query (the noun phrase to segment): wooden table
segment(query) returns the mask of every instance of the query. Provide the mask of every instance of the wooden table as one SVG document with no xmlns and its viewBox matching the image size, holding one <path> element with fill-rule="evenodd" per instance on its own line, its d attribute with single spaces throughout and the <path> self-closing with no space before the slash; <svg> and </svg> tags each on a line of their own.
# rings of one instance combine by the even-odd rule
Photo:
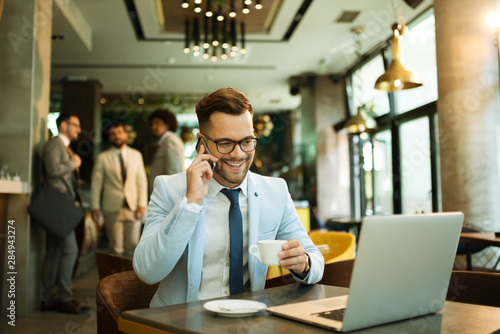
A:
<svg viewBox="0 0 500 334">
<path fill-rule="evenodd" d="M 465 232 L 460 234 L 460 242 L 466 243 L 466 252 L 467 266 L 467 270 L 472 270 L 472 264 L 471 257 L 470 244 L 477 244 L 489 246 L 493 246 L 500 247 L 500 237 L 495 235 L 493 232 L 489 233 Z M 497 266 L 500 260 L 499 258 L 493 268 Z"/>
<path fill-rule="evenodd" d="M 256 333 L 261 334 L 290 333 L 332 333 L 328 330 L 275 316 L 265 311 L 261 311 L 251 317 L 233 318 L 221 317 L 203 309 L 203 305 L 206 301 L 193 302 L 156 308 L 128 311 L 124 312 L 118 323 L 119 330 L 129 334 L 166 333 Z M 491 333 L 500 328 L 500 308 L 482 306 L 451 302 L 446 302 L 443 310 L 439 313 L 357 331 L 354 333 L 455 333 L 468 334 Z M 349 289 L 318 284 L 310 286 L 302 285 L 297 283 L 284 286 L 253 292 L 244 293 L 235 297 L 239 299 L 246 299 L 259 301 L 271 306 L 288 303 L 319 299 L 347 294 Z"/>
</svg>

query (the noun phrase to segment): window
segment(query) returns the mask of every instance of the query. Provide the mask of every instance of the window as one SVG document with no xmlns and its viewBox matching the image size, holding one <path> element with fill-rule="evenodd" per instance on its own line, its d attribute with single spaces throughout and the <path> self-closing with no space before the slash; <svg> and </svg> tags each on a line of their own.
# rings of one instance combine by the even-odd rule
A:
<svg viewBox="0 0 500 334">
<path fill-rule="evenodd" d="M 432 195 L 430 149 L 429 117 L 420 117 L 420 118 L 404 123 L 399 127 L 400 135 L 401 165 L 402 213 L 410 214 L 415 213 L 427 213 L 432 212 Z"/>
<path fill-rule="evenodd" d="M 403 59 L 409 67 L 421 75 L 424 85 L 417 88 L 388 94 L 373 88 L 375 81 L 384 71 L 382 64 L 382 52 L 378 51 L 374 57 L 367 56 L 368 61 L 357 65 L 350 71 L 351 75 L 346 79 L 351 115 L 355 113 L 358 105 L 362 104 L 373 105 L 379 129 L 370 136 L 362 135 L 351 137 L 351 196 L 353 204 L 351 210 L 353 217 L 377 214 L 438 212 L 440 196 L 438 167 L 436 102 L 437 98 L 437 73 L 435 57 L 434 11 L 430 10 L 410 25 L 410 31 L 403 40 Z"/>
<path fill-rule="evenodd" d="M 375 116 L 379 116 L 388 113 L 390 109 L 389 106 L 389 100 L 387 94 L 382 91 L 374 89 L 374 84 L 380 74 L 384 72 L 383 59 L 381 55 L 377 55 L 352 74 L 352 97 L 353 105 L 351 109 L 351 115 L 355 115 L 357 111 L 357 107 L 365 103 L 369 108 L 373 110 Z"/>
<path fill-rule="evenodd" d="M 437 70 L 436 59 L 435 36 L 435 23 L 433 10 L 430 10 L 420 17 L 409 26 L 409 32 L 403 37 L 402 44 L 402 58 L 408 67 L 418 73 L 421 77 L 423 85 L 413 89 L 400 91 L 394 94 L 396 103 L 395 112 L 399 114 L 409 111 L 437 100 L 438 95 L 437 86 Z"/>
<path fill-rule="evenodd" d="M 394 212 L 393 203 L 393 189 L 392 156 L 391 152 L 392 150 L 392 138 L 389 129 L 375 134 L 373 142 L 374 168 L 374 214 L 390 214 Z"/>
</svg>

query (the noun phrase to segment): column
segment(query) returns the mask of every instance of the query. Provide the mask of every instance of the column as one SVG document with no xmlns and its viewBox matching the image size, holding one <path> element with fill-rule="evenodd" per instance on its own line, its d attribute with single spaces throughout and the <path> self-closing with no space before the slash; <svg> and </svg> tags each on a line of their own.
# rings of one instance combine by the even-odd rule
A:
<svg viewBox="0 0 500 334">
<path fill-rule="evenodd" d="M 347 134 L 336 133 L 332 126 L 345 119 L 345 87 L 342 80 L 335 80 L 330 76 L 318 76 L 316 79 L 315 92 L 314 97 L 316 102 L 315 105 L 316 120 L 315 133 L 317 137 L 317 171 L 318 189 L 317 194 L 319 218 L 324 222 L 327 219 L 336 216 L 350 216 L 349 153 L 349 146 Z"/>
<path fill-rule="evenodd" d="M 499 159 L 499 146 L 500 132 L 498 127 L 500 115 L 499 74 L 497 52 L 494 42 L 494 32 L 486 23 L 486 16 L 497 8 L 498 0 L 473 0 L 467 1 L 445 0 L 434 0 L 436 35 L 436 47 L 438 75 L 438 109 L 442 198 L 443 211 L 464 211 L 466 224 L 471 224 L 487 231 L 500 231 L 500 207 L 498 203 L 500 196 Z M 476 265 L 491 266 L 496 255 L 491 251 L 476 259 Z"/>
<path fill-rule="evenodd" d="M 34 175 L 38 174 L 40 164 L 36 157 L 47 137 L 46 122 L 49 109 L 52 15 L 52 0 L 25 0 L 23 1 L 4 1 L 0 27 L 0 99 L 1 103 L 0 114 L 0 163 L 8 164 L 11 171 L 18 171 L 22 181 L 29 182 L 33 187 Z M 15 294 L 16 316 L 27 316 L 38 307 L 40 288 L 40 268 L 43 252 L 43 230 L 36 225 L 31 225 L 27 212 L 29 194 L 17 194 L 8 196 L 7 218 L 15 220 L 16 236 L 15 248 L 16 264 L 16 290 Z M 0 297 L 2 318 L 10 301 L 5 294 Z M 5 277 L 6 268 L 2 268 L 2 284 L 6 284 Z"/>
</svg>

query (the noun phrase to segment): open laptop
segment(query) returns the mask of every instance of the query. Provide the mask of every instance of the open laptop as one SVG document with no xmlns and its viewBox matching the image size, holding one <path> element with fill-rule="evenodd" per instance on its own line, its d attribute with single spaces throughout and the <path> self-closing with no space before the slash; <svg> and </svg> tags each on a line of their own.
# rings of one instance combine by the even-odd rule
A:
<svg viewBox="0 0 500 334">
<path fill-rule="evenodd" d="M 337 331 L 344 332 L 411 318 L 439 311 L 443 308 L 463 222 L 463 213 L 435 213 L 433 214 L 381 216 L 370 216 L 364 218 L 358 245 L 358 249 L 351 279 L 349 295 L 318 300 L 271 307 L 265 309 L 273 314 Z"/>
</svg>

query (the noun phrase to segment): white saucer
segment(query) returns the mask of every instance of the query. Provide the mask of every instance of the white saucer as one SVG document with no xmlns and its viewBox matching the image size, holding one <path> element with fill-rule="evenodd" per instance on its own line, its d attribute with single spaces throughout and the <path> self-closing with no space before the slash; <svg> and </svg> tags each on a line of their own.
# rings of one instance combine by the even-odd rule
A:
<svg viewBox="0 0 500 334">
<path fill-rule="evenodd" d="M 213 312 L 221 316 L 230 317 L 240 317 L 249 316 L 255 313 L 265 309 L 267 305 L 263 303 L 249 300 L 227 299 L 228 300 L 219 300 L 207 302 L 202 306 L 207 310 Z"/>
</svg>

